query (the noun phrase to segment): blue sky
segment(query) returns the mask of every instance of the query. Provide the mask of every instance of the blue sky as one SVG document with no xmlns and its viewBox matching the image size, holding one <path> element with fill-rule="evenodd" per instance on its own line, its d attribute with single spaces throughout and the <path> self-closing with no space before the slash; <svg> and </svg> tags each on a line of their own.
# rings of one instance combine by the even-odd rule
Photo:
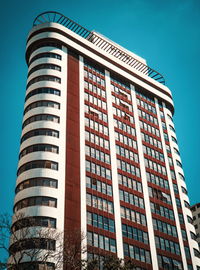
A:
<svg viewBox="0 0 200 270">
<path fill-rule="evenodd" d="M 175 106 L 175 125 L 190 198 L 191 205 L 200 201 L 199 153 L 200 147 L 199 109 L 200 93 L 199 89 L 200 35 L 200 0 L 170 0 L 166 1 L 158 0 L 95 0 L 76 1 L 60 0 L 37 0 L 33 1 L 23 0 L 8 0 L 1 3 L 0 16 L 0 33 L 1 37 L 0 50 L 1 68 L 0 107 L 2 119 L 0 138 L 1 144 L 1 156 L 0 169 L 1 173 L 0 192 L 0 212 L 12 212 L 19 147 L 25 90 L 27 69 L 25 61 L 25 50 L 26 38 L 34 19 L 39 13 L 49 10 L 57 11 L 72 19 L 90 30 L 96 30 L 124 47 L 146 59 L 149 66 L 163 74 L 166 80 L 166 85 L 172 90 Z"/>
</svg>

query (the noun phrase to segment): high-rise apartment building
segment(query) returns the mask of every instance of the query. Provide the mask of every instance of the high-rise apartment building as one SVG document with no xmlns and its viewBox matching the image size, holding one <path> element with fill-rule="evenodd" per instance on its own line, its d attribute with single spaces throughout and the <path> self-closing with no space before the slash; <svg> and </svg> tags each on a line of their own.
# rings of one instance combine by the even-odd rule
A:
<svg viewBox="0 0 200 270">
<path fill-rule="evenodd" d="M 145 60 L 96 32 L 91 32 L 64 16 L 54 12 L 46 12 L 36 18 L 27 40 L 26 55 L 28 74 L 24 111 L 14 207 L 14 213 L 23 213 L 25 219 L 33 218 L 38 226 L 49 226 L 62 231 L 71 226 L 80 230 L 88 236 L 82 241 L 87 244 L 87 252 L 83 257 L 97 257 L 100 261 L 105 254 L 115 254 L 120 258 L 132 257 L 139 270 L 173 269 L 194 270 L 200 269 L 199 247 L 193 236 L 195 230 L 192 221 L 192 216 L 173 120 L 174 107 L 171 92 L 165 85 L 163 76 L 148 66 Z M 17 242 L 10 246 L 16 250 Z M 53 269 L 53 264 L 49 264 L 49 269 Z M 55 244 L 50 248 L 57 248 Z M 26 248 L 25 242 L 22 248 Z M 38 263 L 36 269 L 40 269 Z"/>
<path fill-rule="evenodd" d="M 192 235 L 194 239 L 196 239 L 199 245 L 200 248 L 200 203 L 198 203 L 194 205 L 191 208 L 191 209 L 193 216 L 193 224 L 195 228 L 196 232 L 196 236 L 195 234 Z"/>
</svg>

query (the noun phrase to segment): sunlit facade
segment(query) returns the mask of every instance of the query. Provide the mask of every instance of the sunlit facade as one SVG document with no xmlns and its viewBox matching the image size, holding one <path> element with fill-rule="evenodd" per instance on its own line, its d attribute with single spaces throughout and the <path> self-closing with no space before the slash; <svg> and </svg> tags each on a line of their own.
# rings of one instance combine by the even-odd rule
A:
<svg viewBox="0 0 200 270">
<path fill-rule="evenodd" d="M 49 226 L 63 232 L 68 227 L 77 228 L 87 235 L 83 242 L 87 247 L 87 253 L 83 255 L 83 259 L 96 257 L 101 262 L 106 254 L 115 254 L 120 258 L 132 257 L 139 270 L 175 269 L 198 270 L 200 265 L 198 244 L 192 236 L 195 232 L 192 219 L 187 191 L 173 120 L 174 107 L 171 92 L 165 85 L 163 76 L 148 66 L 145 60 L 95 32 L 91 32 L 60 14 L 50 12 L 37 16 L 28 37 L 26 51 L 26 59 L 28 67 L 28 75 L 24 111 L 14 207 L 15 213 L 23 213 L 27 218 L 34 217 L 38 226 Z M 53 269 L 53 262 L 49 262 L 49 269 Z M 52 248 L 56 248 L 55 242 Z"/>
</svg>

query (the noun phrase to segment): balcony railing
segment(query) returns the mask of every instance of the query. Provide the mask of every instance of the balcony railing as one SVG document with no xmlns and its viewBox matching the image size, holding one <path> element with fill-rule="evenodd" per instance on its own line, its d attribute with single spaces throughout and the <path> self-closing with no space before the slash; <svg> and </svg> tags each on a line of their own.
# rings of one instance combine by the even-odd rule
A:
<svg viewBox="0 0 200 270">
<path fill-rule="evenodd" d="M 163 76 L 159 73 L 145 64 L 136 59 L 131 55 L 121 49 L 120 49 L 112 43 L 100 36 L 91 31 L 88 30 L 82 26 L 72 20 L 57 12 L 51 11 L 46 12 L 42 13 L 36 17 L 33 23 L 33 26 L 48 22 L 53 22 L 58 23 L 64 26 L 75 33 L 86 39 L 111 55 L 115 57 L 143 74 L 148 76 L 162 84 L 165 84 L 165 80 Z"/>
</svg>

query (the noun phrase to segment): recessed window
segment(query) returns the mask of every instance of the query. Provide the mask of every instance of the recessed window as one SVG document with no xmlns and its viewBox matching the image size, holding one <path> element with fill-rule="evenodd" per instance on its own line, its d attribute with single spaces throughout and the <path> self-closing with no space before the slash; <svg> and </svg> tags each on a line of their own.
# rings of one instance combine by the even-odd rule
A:
<svg viewBox="0 0 200 270">
<path fill-rule="evenodd" d="M 39 168 L 45 168 L 54 170 L 58 170 L 58 163 L 53 161 L 43 160 L 35 160 L 24 164 L 19 168 L 17 172 L 17 176 L 18 176 L 25 171 L 32 169 Z"/>
<path fill-rule="evenodd" d="M 37 82 L 44 81 L 49 81 L 56 82 L 60 84 L 61 84 L 61 78 L 57 77 L 58 76 L 46 75 L 40 75 L 42 76 L 38 76 L 30 80 L 27 84 L 26 90 L 30 85 L 31 85 Z"/>
<path fill-rule="evenodd" d="M 47 63 L 42 63 L 44 64 L 40 64 L 36 66 L 35 66 L 28 72 L 28 76 L 29 76 L 34 72 L 38 70 L 45 69 L 50 69 L 58 71 L 61 71 L 61 66 L 53 64 Z"/>
<path fill-rule="evenodd" d="M 24 156 L 30 153 L 35 152 L 41 151 L 46 152 L 50 152 L 58 154 L 59 152 L 59 147 L 54 145 L 46 144 L 34 144 L 36 145 L 32 145 L 25 148 L 21 151 L 19 155 L 19 159 L 20 159 Z"/>
<path fill-rule="evenodd" d="M 23 208 L 31 206 L 42 206 L 57 207 L 57 200 L 56 198 L 41 196 L 36 196 L 34 197 L 30 197 L 23 199 L 15 204 L 14 211 L 15 212 Z"/>
<path fill-rule="evenodd" d="M 50 52 L 43 52 L 45 53 L 40 53 L 31 58 L 30 62 L 29 60 L 29 65 L 36 60 L 42 58 L 54 58 L 60 60 L 62 60 L 62 56 L 58 54 Z"/>
<path fill-rule="evenodd" d="M 36 136 L 50 136 L 54 137 L 59 138 L 59 131 L 51 129 L 47 129 L 43 128 L 45 129 L 35 129 L 28 132 L 23 135 L 21 139 L 21 143 L 30 138 Z"/>
<path fill-rule="evenodd" d="M 38 186 L 43 186 L 47 187 L 56 188 L 58 187 L 58 181 L 56 179 L 41 177 L 36 177 L 38 178 L 34 178 L 28 179 L 24 181 L 17 185 L 16 189 L 16 193 L 18 193 L 18 192 L 27 188 Z"/>
<path fill-rule="evenodd" d="M 38 94 L 51 94 L 59 96 L 61 95 L 60 90 L 54 88 L 44 87 L 42 88 L 38 88 L 31 91 L 26 95 L 25 101 L 26 101 L 31 97 Z"/>
<path fill-rule="evenodd" d="M 22 128 L 23 128 L 29 124 L 33 122 L 40 121 L 51 121 L 57 123 L 61 122 L 60 121 L 60 117 L 54 115 L 48 114 L 37 114 L 39 115 L 35 115 L 28 118 L 23 122 Z"/>
</svg>

